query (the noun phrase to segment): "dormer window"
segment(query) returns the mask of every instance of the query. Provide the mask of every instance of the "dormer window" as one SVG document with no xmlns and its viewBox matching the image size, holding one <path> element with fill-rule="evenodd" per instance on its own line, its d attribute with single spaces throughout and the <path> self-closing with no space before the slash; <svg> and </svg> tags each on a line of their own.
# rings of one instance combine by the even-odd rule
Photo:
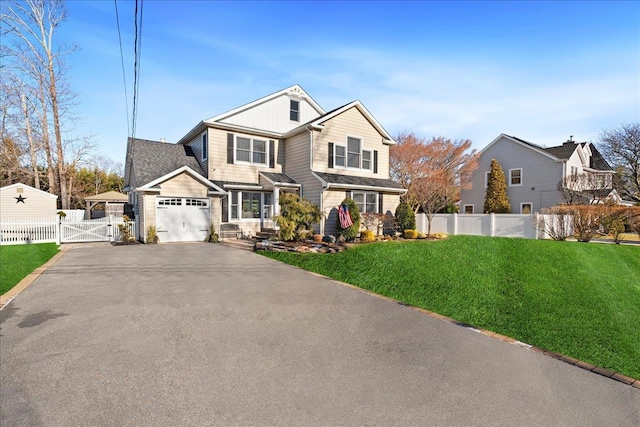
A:
<svg viewBox="0 0 640 427">
<path fill-rule="evenodd" d="M 295 100 L 290 100 L 290 120 L 293 121 L 298 122 L 300 121 L 299 114 L 299 101 Z"/>
</svg>

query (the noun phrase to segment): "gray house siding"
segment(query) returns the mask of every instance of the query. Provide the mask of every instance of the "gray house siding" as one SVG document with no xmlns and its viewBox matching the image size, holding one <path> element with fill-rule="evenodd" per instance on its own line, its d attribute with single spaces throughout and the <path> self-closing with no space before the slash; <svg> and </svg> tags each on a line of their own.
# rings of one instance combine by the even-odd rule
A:
<svg viewBox="0 0 640 427">
<path fill-rule="evenodd" d="M 520 213 L 521 203 L 533 203 L 533 212 L 556 205 L 563 201 L 561 192 L 557 188 L 562 179 L 564 164 L 525 145 L 506 138 L 501 137 L 481 152 L 478 158 L 478 167 L 472 177 L 472 189 L 461 191 L 461 212 L 464 212 L 465 205 L 474 205 L 474 213 L 483 213 L 484 200 L 486 192 L 485 181 L 485 173 L 490 171 L 491 160 L 495 158 L 500 164 L 505 174 L 508 186 L 507 191 L 510 202 L 512 213 Z M 522 186 L 509 186 L 509 169 L 522 169 Z"/>
</svg>

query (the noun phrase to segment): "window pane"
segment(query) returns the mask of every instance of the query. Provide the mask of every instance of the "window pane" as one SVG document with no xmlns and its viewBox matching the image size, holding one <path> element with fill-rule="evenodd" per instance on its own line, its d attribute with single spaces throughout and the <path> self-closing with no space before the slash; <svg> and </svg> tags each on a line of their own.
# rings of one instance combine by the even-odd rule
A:
<svg viewBox="0 0 640 427">
<path fill-rule="evenodd" d="M 523 204 L 522 207 L 522 214 L 531 214 L 532 209 L 531 204 Z"/>
<path fill-rule="evenodd" d="M 369 204 L 375 204 L 376 202 L 376 194 L 374 193 L 367 193 L 366 196 L 366 202 Z"/>
<path fill-rule="evenodd" d="M 231 194 L 232 204 L 237 204 L 238 202 L 238 192 L 236 191 L 232 191 Z"/>
<path fill-rule="evenodd" d="M 360 139 L 348 137 L 347 140 L 347 147 L 349 152 L 355 152 L 360 153 Z"/>
<path fill-rule="evenodd" d="M 356 168 L 360 168 L 360 155 L 359 153 L 357 154 L 349 152 L 348 155 L 348 167 Z"/>
<path fill-rule="evenodd" d="M 231 206 L 231 218 L 234 219 L 238 219 L 238 207 L 237 205 L 235 206 Z"/>
<path fill-rule="evenodd" d="M 253 154 L 253 163 L 260 164 L 266 164 L 266 155 L 265 153 L 255 152 Z"/>
<path fill-rule="evenodd" d="M 346 165 L 346 147 L 342 146 L 335 146 L 335 157 L 334 162 L 335 166 L 340 166 L 345 167 Z"/>
<path fill-rule="evenodd" d="M 511 170 L 511 184 L 514 185 L 521 184 L 521 170 L 519 169 L 515 169 L 517 170 Z"/>
<path fill-rule="evenodd" d="M 238 150 L 236 154 L 236 160 L 244 162 L 250 162 L 251 158 L 250 157 L 250 152 L 248 151 L 242 151 Z"/>
<path fill-rule="evenodd" d="M 299 102 L 291 99 L 290 104 L 290 120 L 295 121 L 299 121 Z"/>
<path fill-rule="evenodd" d="M 260 193 L 244 192 L 242 195 L 242 218 L 260 218 Z"/>
<path fill-rule="evenodd" d="M 265 193 L 263 194 L 264 198 L 264 204 L 267 205 L 271 205 L 272 203 L 272 193 Z"/>
<path fill-rule="evenodd" d="M 353 200 L 358 204 L 363 204 L 364 202 L 364 193 L 353 193 Z"/>
<path fill-rule="evenodd" d="M 237 137 L 237 148 L 242 150 L 246 150 L 249 151 L 250 149 L 250 139 L 239 137 Z"/>
</svg>

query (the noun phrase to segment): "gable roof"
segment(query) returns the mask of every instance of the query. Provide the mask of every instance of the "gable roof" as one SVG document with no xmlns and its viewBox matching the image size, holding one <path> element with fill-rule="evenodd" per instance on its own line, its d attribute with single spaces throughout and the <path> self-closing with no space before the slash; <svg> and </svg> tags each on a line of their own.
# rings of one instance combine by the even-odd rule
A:
<svg viewBox="0 0 640 427">
<path fill-rule="evenodd" d="M 385 140 L 385 144 L 397 144 L 393 138 L 366 108 L 359 100 L 356 100 L 330 111 L 311 121 L 303 124 L 288 132 L 283 136 L 286 138 L 295 135 L 311 127 L 316 128 L 320 130 L 324 128 L 323 123 L 339 115 L 352 108 L 356 108 L 372 125 L 380 134 Z"/>
<path fill-rule="evenodd" d="M 259 105 L 265 103 L 282 95 L 290 95 L 307 100 L 312 107 L 321 115 L 325 113 L 324 109 L 297 84 L 294 85 L 248 103 L 236 108 L 205 120 L 205 122 L 218 122 Z"/>
<path fill-rule="evenodd" d="M 114 202 L 112 201 L 119 202 L 117 201 L 123 202 L 127 202 L 129 197 L 125 194 L 115 191 L 108 191 L 106 192 L 95 195 L 89 196 L 84 198 L 85 201 L 107 201 Z"/>
<path fill-rule="evenodd" d="M 49 197 L 56 198 L 57 200 L 58 196 L 57 195 L 49 193 L 26 184 L 20 183 L 17 183 L 6 186 L 0 188 L 0 191 L 5 191 L 10 190 L 15 188 L 19 188 L 28 189 Z"/>
<path fill-rule="evenodd" d="M 128 148 L 127 172 L 125 178 L 125 186 L 130 187 L 131 170 L 135 175 L 138 186 L 143 186 L 178 169 L 187 166 L 192 170 L 204 177 L 206 175 L 195 156 L 190 146 L 148 140 L 128 138 Z"/>
<path fill-rule="evenodd" d="M 568 160 L 571 157 L 578 147 L 583 148 L 587 143 L 566 142 L 559 146 L 549 147 L 543 147 L 517 137 L 504 134 L 501 134 L 482 150 L 477 154 L 480 155 L 496 142 L 502 138 L 508 139 L 547 157 L 551 158 L 556 161 Z M 605 171 L 613 170 L 593 144 L 588 144 L 591 151 L 590 163 L 589 167 L 596 170 Z"/>
<path fill-rule="evenodd" d="M 155 187 L 159 184 L 183 173 L 185 173 L 205 186 L 213 190 L 208 193 L 212 193 L 227 194 L 224 190 L 217 185 L 189 167 L 190 166 L 183 166 L 155 179 L 138 188 L 140 190 L 159 190 L 159 187 Z"/>
</svg>

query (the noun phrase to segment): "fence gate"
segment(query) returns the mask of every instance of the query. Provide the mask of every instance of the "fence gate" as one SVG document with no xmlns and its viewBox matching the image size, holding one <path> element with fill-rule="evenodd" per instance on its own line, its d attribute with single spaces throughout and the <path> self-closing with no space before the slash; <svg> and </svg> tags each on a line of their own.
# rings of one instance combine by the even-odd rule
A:
<svg viewBox="0 0 640 427">
<path fill-rule="evenodd" d="M 109 217 L 92 220 L 85 220 L 69 222 L 61 222 L 60 227 L 60 235 L 61 243 L 85 242 L 106 241 L 112 241 L 113 229 L 117 226 L 110 219 Z"/>
</svg>

